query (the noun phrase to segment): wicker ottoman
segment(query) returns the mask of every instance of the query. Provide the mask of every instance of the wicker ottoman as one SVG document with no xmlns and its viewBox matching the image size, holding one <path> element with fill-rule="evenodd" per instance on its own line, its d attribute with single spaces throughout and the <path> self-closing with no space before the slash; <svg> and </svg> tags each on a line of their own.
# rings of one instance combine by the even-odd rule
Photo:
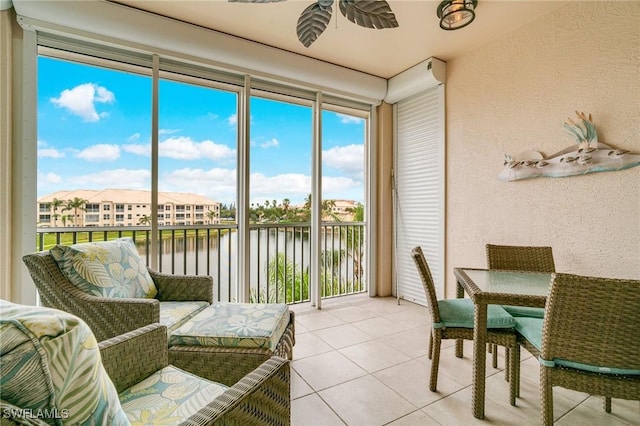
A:
<svg viewBox="0 0 640 426">
<path fill-rule="evenodd" d="M 169 362 L 177 367 L 217 382 L 232 385 L 274 355 L 284 358 L 292 359 L 292 352 L 295 341 L 295 314 L 284 304 L 215 303 L 199 313 L 182 326 L 173 332 L 169 338 Z"/>
</svg>

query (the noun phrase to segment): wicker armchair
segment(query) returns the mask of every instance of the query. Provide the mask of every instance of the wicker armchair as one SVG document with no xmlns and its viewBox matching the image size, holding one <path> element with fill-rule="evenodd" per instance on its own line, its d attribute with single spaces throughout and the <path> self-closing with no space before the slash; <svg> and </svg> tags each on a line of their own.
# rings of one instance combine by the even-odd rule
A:
<svg viewBox="0 0 640 426">
<path fill-rule="evenodd" d="M 81 318 L 89 325 L 98 341 L 105 340 L 153 323 L 158 323 L 160 319 L 160 301 L 203 301 L 209 304 L 213 303 L 213 278 L 208 276 L 179 276 L 163 274 L 148 270 L 159 292 L 154 299 L 134 298 L 111 298 L 94 296 L 81 291 L 66 278 L 49 252 L 45 251 L 24 255 L 23 260 L 38 290 L 41 301 L 44 306 L 66 311 Z"/>
<path fill-rule="evenodd" d="M 22 327 L 10 327 L 21 320 L 11 319 L 4 324 L 12 335 L 26 342 L 4 341 L 2 371 L 3 383 L 9 383 L 0 403 L 2 414 L 1 424 L 25 425 L 71 424 L 82 419 L 91 418 L 95 424 L 127 424 L 136 420 L 163 423 L 167 420 L 182 425 L 290 425 L 290 365 L 287 359 L 271 357 L 228 387 L 177 369 L 168 363 L 167 330 L 165 326 L 153 324 L 99 343 L 96 349 L 94 339 L 86 334 L 87 325 L 62 316 L 60 320 L 71 328 L 60 335 L 41 338 Z M 52 340 L 62 340 L 60 348 L 67 362 L 56 362 L 44 355 Z M 44 382 L 39 388 L 34 376 Z M 65 382 L 67 375 L 75 379 Z M 51 374 L 53 364 L 57 374 Z M 55 387 L 61 395 L 53 393 Z M 33 394 L 31 398 L 24 397 L 29 393 Z"/>
<path fill-rule="evenodd" d="M 181 423 L 181 425 L 211 425 L 218 424 L 241 425 L 257 424 L 270 425 L 290 425 L 290 365 L 288 360 L 278 357 L 273 357 L 263 362 L 258 368 L 246 375 L 195 414 Z M 168 365 L 167 333 L 165 327 L 158 324 L 154 324 L 99 343 L 102 360 L 104 366 L 119 393 L 138 383 L 145 378 Z"/>
<path fill-rule="evenodd" d="M 553 422 L 553 386 L 558 386 L 592 394 L 605 396 L 605 410 L 610 413 L 610 397 L 640 401 L 640 334 L 637 328 L 640 310 L 640 280 L 629 280 L 587 277 L 557 273 L 553 279 L 542 328 L 541 347 L 539 351 L 542 423 L 550 426 Z M 530 339 L 525 339 L 529 346 L 536 346 Z"/>
<path fill-rule="evenodd" d="M 468 299 L 452 299 L 441 301 L 437 300 L 435 289 L 431 273 L 421 247 L 415 247 L 412 251 L 412 255 L 426 294 L 427 306 L 431 319 L 432 324 L 429 342 L 428 359 L 432 359 L 430 377 L 430 390 L 436 392 L 441 342 L 445 339 L 459 339 L 474 340 L 473 319 L 473 303 Z M 513 349 L 517 348 L 516 336 L 513 327 L 491 328 L 491 320 L 494 312 L 498 313 L 503 312 L 504 316 L 511 318 L 500 306 L 489 305 L 487 339 L 490 344 L 503 346 Z M 449 303 L 458 305 L 456 309 L 467 310 L 468 326 L 449 326 L 447 322 L 460 323 L 447 317 L 443 310 Z M 516 395 L 515 380 L 510 380 L 510 404 L 515 405 Z M 456 345 L 456 356 L 460 358 L 463 354 L 461 345 Z M 512 364 L 510 371 L 518 371 Z M 513 363 L 517 360 L 513 358 Z"/>
<path fill-rule="evenodd" d="M 551 273 L 555 272 L 555 265 L 553 256 L 552 247 L 546 246 L 518 246 L 486 244 L 486 250 L 487 264 L 489 269 L 538 272 L 546 272 Z M 541 317 L 544 309 L 513 306 L 504 306 L 505 310 L 515 316 L 532 316 Z M 492 363 L 494 368 L 497 367 L 497 349 L 494 345 L 488 348 L 493 355 Z M 506 357 L 508 360 L 509 354 L 508 349 L 506 349 Z"/>
</svg>

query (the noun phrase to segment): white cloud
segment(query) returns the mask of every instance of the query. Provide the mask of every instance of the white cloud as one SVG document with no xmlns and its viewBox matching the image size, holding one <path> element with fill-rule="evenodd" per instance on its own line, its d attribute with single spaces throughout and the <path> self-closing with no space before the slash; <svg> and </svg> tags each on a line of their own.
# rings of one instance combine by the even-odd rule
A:
<svg viewBox="0 0 640 426">
<path fill-rule="evenodd" d="M 107 89 L 92 83 L 86 83 L 77 86 L 71 89 L 67 89 L 63 90 L 58 98 L 49 98 L 52 103 L 59 107 L 65 108 L 73 114 L 80 116 L 84 121 L 93 122 L 99 121 L 101 117 L 107 116 L 105 112 L 98 114 L 94 105 L 97 103 L 113 103 L 115 100 L 115 95 Z"/>
<path fill-rule="evenodd" d="M 158 134 L 161 135 L 165 135 L 178 133 L 181 130 L 177 129 L 159 129 Z"/>
<path fill-rule="evenodd" d="M 236 194 L 236 169 L 230 169 L 216 168 L 207 170 L 199 169 L 184 168 L 173 171 L 160 177 L 159 182 L 159 190 L 164 191 L 189 192 L 197 192 L 207 197 L 220 202 L 228 203 L 235 202 Z M 193 185 L 195 181 L 198 185 Z"/>
<path fill-rule="evenodd" d="M 118 145 L 104 144 L 98 144 L 86 148 L 82 150 L 78 153 L 75 156 L 84 160 L 92 162 L 102 162 L 113 161 L 117 160 L 120 156 L 120 149 Z"/>
<path fill-rule="evenodd" d="M 261 173 L 254 173 L 250 175 L 251 189 L 251 198 L 262 198 L 266 197 L 272 200 L 273 196 L 284 192 L 306 196 L 311 190 L 311 177 L 306 175 L 290 173 L 272 176 L 266 176 Z"/>
<path fill-rule="evenodd" d="M 237 124 L 237 114 L 232 114 L 232 115 L 228 117 L 227 121 L 229 125 L 233 125 Z"/>
<path fill-rule="evenodd" d="M 169 138 L 159 144 L 159 155 L 162 157 L 187 160 L 206 158 L 213 160 L 221 160 L 235 157 L 235 150 L 223 144 L 217 144 L 213 141 L 207 140 L 201 142 L 197 142 L 188 137 Z"/>
<path fill-rule="evenodd" d="M 38 185 L 47 185 L 58 184 L 62 182 L 63 180 L 61 176 L 57 174 L 51 172 L 49 173 L 41 174 L 40 172 L 38 175 Z"/>
<path fill-rule="evenodd" d="M 49 147 L 48 143 L 44 140 L 39 139 L 37 142 L 37 158 L 61 158 L 65 156 L 64 153 L 52 147 Z"/>
<path fill-rule="evenodd" d="M 341 123 L 346 124 L 358 124 L 362 122 L 363 118 L 348 115 L 337 113 L 336 114 L 340 119 Z"/>
<path fill-rule="evenodd" d="M 55 159 L 64 157 L 64 153 L 57 150 L 58 149 L 52 148 L 43 148 L 37 150 L 37 154 L 38 158 L 53 158 Z"/>
<path fill-rule="evenodd" d="M 146 156 L 149 157 L 151 153 L 151 145 L 149 144 L 129 144 L 125 145 L 122 145 L 122 150 L 126 152 L 138 155 Z"/>
<path fill-rule="evenodd" d="M 140 133 L 135 133 L 130 136 L 129 135 L 128 141 L 131 142 L 135 142 L 139 140 L 141 136 Z"/>
<path fill-rule="evenodd" d="M 349 198 L 344 195 L 347 191 L 358 188 L 363 188 L 362 182 L 346 177 L 341 177 L 325 176 L 322 180 L 322 186 L 324 197 L 329 198 Z"/>
<path fill-rule="evenodd" d="M 364 145 L 351 145 L 334 147 L 327 150 L 323 151 L 323 163 L 328 167 L 339 171 L 357 179 L 362 180 L 363 178 L 364 166 Z"/>
<path fill-rule="evenodd" d="M 273 138 L 270 140 L 260 144 L 260 147 L 265 149 L 273 147 L 279 147 L 279 141 L 275 138 Z"/>
<path fill-rule="evenodd" d="M 186 168 L 175 170 L 160 177 L 159 187 L 161 191 L 196 192 L 214 200 L 228 204 L 236 202 L 236 169 L 230 169 L 216 168 L 207 170 L 199 169 Z M 251 203 L 261 203 L 275 199 L 280 202 L 285 198 L 289 198 L 293 204 L 301 204 L 311 191 L 311 177 L 303 174 L 285 174 L 273 176 L 266 176 L 261 173 L 254 173 L 250 175 L 251 189 Z M 323 177 L 323 192 L 326 197 L 335 198 L 362 198 L 363 184 L 347 177 Z M 193 187 L 196 181 L 198 186 Z"/>
<path fill-rule="evenodd" d="M 130 169 L 112 169 L 84 175 L 76 176 L 69 178 L 69 182 L 75 186 L 86 188 L 111 188 L 124 187 L 134 189 L 150 189 L 150 171 L 143 169 L 134 170 Z"/>
</svg>

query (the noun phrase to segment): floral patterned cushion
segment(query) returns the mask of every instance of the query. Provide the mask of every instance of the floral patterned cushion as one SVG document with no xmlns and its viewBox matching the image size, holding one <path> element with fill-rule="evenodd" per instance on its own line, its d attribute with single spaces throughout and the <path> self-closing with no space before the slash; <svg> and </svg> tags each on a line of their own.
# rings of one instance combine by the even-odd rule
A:
<svg viewBox="0 0 640 426">
<path fill-rule="evenodd" d="M 91 425 L 97 424 L 128 425 L 128 421 L 121 407 L 115 387 L 104 369 L 96 340 L 89 327 L 80 319 L 70 314 L 54 309 L 20 305 L 0 300 L 0 331 L 2 335 L 0 342 L 0 386 L 2 390 L 2 399 L 18 408 L 30 410 L 31 415 L 41 415 L 44 422 L 50 424 Z"/>
<path fill-rule="evenodd" d="M 209 306 L 209 303 L 205 301 L 184 301 L 176 302 L 171 301 L 167 302 L 160 302 L 160 324 L 167 326 L 168 335 L 170 334 L 202 310 Z"/>
<path fill-rule="evenodd" d="M 217 303 L 200 312 L 171 334 L 169 341 L 169 346 L 177 345 L 267 348 L 274 351 L 289 322 L 289 313 L 288 306 L 284 304 L 254 304 L 232 303 Z"/>
<path fill-rule="evenodd" d="M 156 372 L 143 381 L 124 391 L 119 395 L 123 409 L 131 423 L 143 425 L 154 424 L 166 426 L 179 424 L 202 408 L 223 393 L 229 387 L 196 376 L 172 366 L 168 366 Z"/>
<path fill-rule="evenodd" d="M 143 260 L 138 253 L 132 238 L 121 238 L 111 241 L 74 244 L 70 246 L 56 245 L 49 251 L 63 273 L 71 283 L 86 293 L 101 297 L 142 298 L 152 298 L 156 296 L 157 290 Z"/>
</svg>

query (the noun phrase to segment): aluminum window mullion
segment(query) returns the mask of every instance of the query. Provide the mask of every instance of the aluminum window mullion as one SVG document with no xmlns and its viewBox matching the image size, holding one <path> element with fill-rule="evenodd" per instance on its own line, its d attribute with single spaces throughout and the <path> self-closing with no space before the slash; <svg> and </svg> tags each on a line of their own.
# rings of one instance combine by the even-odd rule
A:
<svg viewBox="0 0 640 426">
<path fill-rule="evenodd" d="M 237 270 L 236 300 L 240 302 L 248 302 L 250 294 L 250 230 L 249 226 L 250 190 L 249 168 L 250 162 L 250 111 L 251 77 L 247 75 L 244 80 L 244 86 L 240 93 L 238 105 L 238 136 L 237 175 L 237 203 L 236 214 L 238 227 Z"/>
<path fill-rule="evenodd" d="M 310 244 L 311 254 L 310 269 L 311 275 L 310 292 L 312 305 L 315 305 L 316 309 L 321 309 L 320 267 L 321 255 L 321 218 L 322 184 L 321 180 L 322 174 L 322 93 L 318 92 L 312 109 L 313 119 L 312 158 L 311 229 Z"/>
<path fill-rule="evenodd" d="M 151 134 L 151 235 L 151 267 L 157 270 L 159 256 L 158 237 L 158 191 L 159 187 L 158 183 L 159 169 L 159 130 L 159 57 L 154 54 L 152 66 L 152 99 Z"/>
</svg>

